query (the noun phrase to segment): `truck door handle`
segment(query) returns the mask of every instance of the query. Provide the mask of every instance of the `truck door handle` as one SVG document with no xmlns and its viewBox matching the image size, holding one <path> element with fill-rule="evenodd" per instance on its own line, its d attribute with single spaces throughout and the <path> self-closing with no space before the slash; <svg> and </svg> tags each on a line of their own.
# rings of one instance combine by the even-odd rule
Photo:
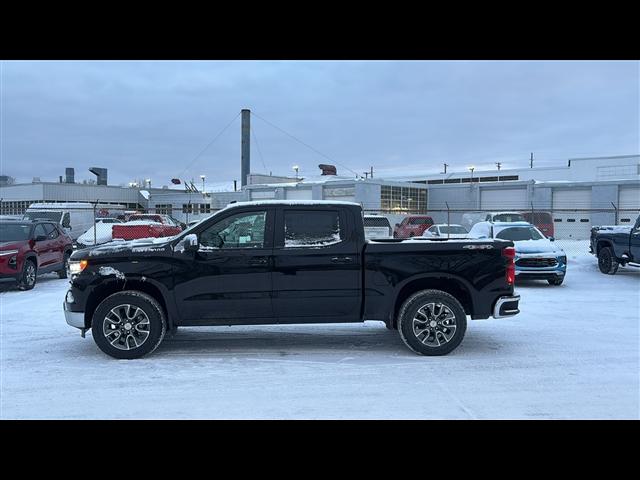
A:
<svg viewBox="0 0 640 480">
<path fill-rule="evenodd" d="M 332 263 L 350 263 L 352 262 L 352 258 L 347 256 L 343 257 L 332 257 L 331 260 Z"/>
<path fill-rule="evenodd" d="M 249 264 L 252 265 L 267 265 L 268 263 L 268 258 L 266 257 L 254 257 L 249 260 Z"/>
</svg>

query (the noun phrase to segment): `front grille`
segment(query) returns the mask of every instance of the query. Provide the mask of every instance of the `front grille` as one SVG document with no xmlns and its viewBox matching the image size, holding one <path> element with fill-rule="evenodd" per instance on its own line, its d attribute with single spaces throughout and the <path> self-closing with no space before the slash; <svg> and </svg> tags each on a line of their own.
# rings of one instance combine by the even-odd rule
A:
<svg viewBox="0 0 640 480">
<path fill-rule="evenodd" d="M 522 258 L 516 261 L 516 265 L 522 267 L 552 267 L 557 265 L 557 260 L 554 258 Z"/>
</svg>

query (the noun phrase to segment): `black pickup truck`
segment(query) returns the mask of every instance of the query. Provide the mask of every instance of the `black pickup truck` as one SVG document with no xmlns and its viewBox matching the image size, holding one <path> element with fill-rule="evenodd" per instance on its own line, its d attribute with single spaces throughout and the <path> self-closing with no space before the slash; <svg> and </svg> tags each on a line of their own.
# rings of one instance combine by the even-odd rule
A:
<svg viewBox="0 0 640 480">
<path fill-rule="evenodd" d="M 640 216 L 638 216 L 634 226 L 600 226 L 592 227 L 590 239 L 590 252 L 597 256 L 599 269 L 603 273 L 612 275 L 617 272 L 619 265 L 625 265 L 629 264 L 640 266 Z"/>
<path fill-rule="evenodd" d="M 265 201 L 234 203 L 175 237 L 112 243 L 74 252 L 70 260 L 71 286 L 63 303 L 66 322 L 84 332 L 90 328 L 95 342 L 103 352 L 117 358 L 136 358 L 154 351 L 168 331 L 172 333 L 180 326 L 361 322 L 367 320 L 383 320 L 389 329 L 398 329 L 405 344 L 419 355 L 445 355 L 457 347 L 464 337 L 468 315 L 473 319 L 500 318 L 518 314 L 519 296 L 514 295 L 514 243 L 501 240 L 365 240 L 362 209 L 358 204 L 346 202 Z"/>
</svg>

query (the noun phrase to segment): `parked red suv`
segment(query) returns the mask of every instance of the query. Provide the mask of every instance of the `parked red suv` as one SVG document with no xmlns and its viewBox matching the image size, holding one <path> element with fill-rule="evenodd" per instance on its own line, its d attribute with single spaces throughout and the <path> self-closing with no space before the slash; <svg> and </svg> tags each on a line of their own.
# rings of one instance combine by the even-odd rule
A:
<svg viewBox="0 0 640 480">
<path fill-rule="evenodd" d="M 73 251 L 71 238 L 54 222 L 34 221 L 0 221 L 0 281 L 16 281 L 20 290 L 29 290 L 35 286 L 37 275 L 56 271 L 60 278 L 66 278 L 68 260 Z"/>
<path fill-rule="evenodd" d="M 422 236 L 426 230 L 434 224 L 433 220 L 430 216 L 418 215 L 409 215 L 403 219 L 401 223 L 395 225 L 394 234 L 393 233 L 394 238 L 408 238 L 418 236 Z"/>
</svg>

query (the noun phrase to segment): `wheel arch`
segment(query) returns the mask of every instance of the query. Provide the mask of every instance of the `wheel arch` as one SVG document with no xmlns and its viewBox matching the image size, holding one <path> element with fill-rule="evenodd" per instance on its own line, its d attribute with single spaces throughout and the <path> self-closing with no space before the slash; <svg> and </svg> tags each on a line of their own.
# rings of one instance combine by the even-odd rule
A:
<svg viewBox="0 0 640 480">
<path fill-rule="evenodd" d="M 415 293 L 422 290 L 439 290 L 448 293 L 457 299 L 462 305 L 466 314 L 471 315 L 473 311 L 473 299 L 471 293 L 471 286 L 463 279 L 455 276 L 431 275 L 424 275 L 412 278 L 399 285 L 395 296 L 391 313 L 390 324 L 393 328 L 397 328 L 397 318 L 401 307 L 405 300 Z"/>
<path fill-rule="evenodd" d="M 91 328 L 92 318 L 95 311 L 98 306 L 104 299 L 113 294 L 124 291 L 137 291 L 145 293 L 155 299 L 159 304 L 163 310 L 167 323 L 167 329 L 173 328 L 173 318 L 169 311 L 166 299 L 162 292 L 161 288 L 148 279 L 136 278 L 137 279 L 116 280 L 114 279 L 100 284 L 93 290 L 87 299 L 85 306 L 85 328 Z"/>
<path fill-rule="evenodd" d="M 611 240 L 609 239 L 598 239 L 596 245 L 596 256 L 599 255 L 599 254 L 602 249 L 603 248 L 607 247 L 611 248 L 615 256 L 615 252 L 613 244 Z"/>
</svg>

